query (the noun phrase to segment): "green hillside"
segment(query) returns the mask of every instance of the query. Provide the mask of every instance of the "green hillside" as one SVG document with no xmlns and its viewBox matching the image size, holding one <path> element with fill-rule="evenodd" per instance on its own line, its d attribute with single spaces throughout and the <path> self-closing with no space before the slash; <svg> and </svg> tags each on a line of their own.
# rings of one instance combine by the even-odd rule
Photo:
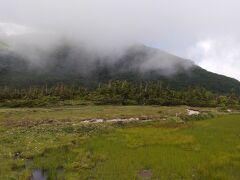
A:
<svg viewBox="0 0 240 180">
<path fill-rule="evenodd" d="M 96 57 L 92 57 L 89 52 L 82 51 L 74 52 L 73 54 L 71 47 L 67 46 L 61 46 L 57 48 L 49 55 L 48 59 L 43 59 L 43 65 L 33 65 L 31 60 L 12 52 L 4 51 L 0 52 L 0 86 L 27 87 L 37 85 L 55 85 L 60 83 L 84 86 L 90 88 L 95 88 L 101 83 L 107 82 L 110 80 L 126 80 L 135 82 L 156 80 L 161 81 L 168 85 L 172 88 L 177 89 L 185 88 L 189 86 L 198 86 L 206 88 L 208 90 L 219 93 L 227 93 L 234 89 L 239 95 L 240 91 L 240 82 L 234 79 L 224 76 L 209 72 L 195 65 L 191 61 L 180 58 L 162 51 L 142 46 L 138 46 L 131 48 L 122 56 L 120 58 L 114 57 L 104 59 Z M 157 68 L 141 69 L 143 65 L 151 55 L 157 53 L 158 53 L 158 58 L 155 62 Z M 161 63 L 171 63 L 177 68 L 176 72 L 168 72 L 172 70 L 168 67 L 161 67 Z M 155 67 L 153 63 L 150 66 Z"/>
</svg>

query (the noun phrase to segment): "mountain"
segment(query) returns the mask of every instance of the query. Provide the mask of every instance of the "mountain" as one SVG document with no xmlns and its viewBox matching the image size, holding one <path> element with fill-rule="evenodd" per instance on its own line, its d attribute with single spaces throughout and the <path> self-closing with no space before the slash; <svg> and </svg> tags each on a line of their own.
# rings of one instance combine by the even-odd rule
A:
<svg viewBox="0 0 240 180">
<path fill-rule="evenodd" d="M 233 89 L 240 95 L 240 82 L 234 79 L 221 75 L 209 72 L 196 65 L 191 61 L 170 54 L 160 50 L 140 45 L 133 46 L 126 49 L 122 52 L 118 54 L 106 55 L 105 56 L 93 53 L 89 49 L 79 48 L 75 48 L 68 44 L 62 44 L 55 48 L 54 48 L 46 55 L 38 57 L 28 55 L 14 52 L 9 50 L 0 50 L 0 86 L 22 87 L 47 84 L 52 85 L 60 83 L 79 85 L 85 86 L 91 88 L 97 87 L 99 83 L 106 82 L 110 80 L 127 80 L 135 82 L 158 80 L 164 82 L 173 88 L 178 89 L 190 86 L 200 86 L 217 93 L 228 93 Z"/>
</svg>

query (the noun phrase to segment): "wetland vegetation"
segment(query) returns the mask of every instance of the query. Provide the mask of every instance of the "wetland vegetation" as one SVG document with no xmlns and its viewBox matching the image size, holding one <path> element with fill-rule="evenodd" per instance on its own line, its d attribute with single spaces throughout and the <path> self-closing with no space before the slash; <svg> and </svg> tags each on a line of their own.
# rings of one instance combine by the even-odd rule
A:
<svg viewBox="0 0 240 180">
<path fill-rule="evenodd" d="M 193 108 L 201 114 L 189 116 L 187 112 L 188 106 L 182 106 L 168 107 L 162 106 L 77 106 L 42 108 L 0 108 L 0 179 L 33 179 L 37 177 L 48 179 L 168 179 L 239 179 L 240 159 L 240 116 L 236 110 L 230 113 L 217 108 Z M 124 119 L 137 118 L 133 121 L 106 122 L 110 119 Z M 100 123 L 92 122 L 84 123 L 85 119 L 100 119 L 106 120 Z"/>
</svg>

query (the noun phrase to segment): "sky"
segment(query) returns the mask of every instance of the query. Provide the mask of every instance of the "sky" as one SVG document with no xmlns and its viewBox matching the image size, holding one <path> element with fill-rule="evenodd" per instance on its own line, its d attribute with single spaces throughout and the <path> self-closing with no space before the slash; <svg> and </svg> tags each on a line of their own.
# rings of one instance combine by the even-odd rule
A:
<svg viewBox="0 0 240 180">
<path fill-rule="evenodd" d="M 53 37 L 62 36 L 93 44 L 99 47 L 115 47 L 127 45 L 133 43 L 140 43 L 161 49 L 182 57 L 193 60 L 197 64 L 210 71 L 236 78 L 240 81 L 240 25 L 239 21 L 240 13 L 240 0 L 152 0 L 45 0 L 0 0 L 0 37 L 4 39 L 21 36 L 28 34 L 45 34 L 46 36 L 42 41 L 48 42 Z"/>
</svg>

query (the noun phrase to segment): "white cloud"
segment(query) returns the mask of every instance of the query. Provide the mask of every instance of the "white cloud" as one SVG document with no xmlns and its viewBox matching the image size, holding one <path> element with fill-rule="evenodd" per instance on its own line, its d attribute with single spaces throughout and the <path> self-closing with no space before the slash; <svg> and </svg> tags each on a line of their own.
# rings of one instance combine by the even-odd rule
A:
<svg viewBox="0 0 240 180">
<path fill-rule="evenodd" d="M 227 35 L 240 39 L 240 24 L 238 23 L 240 14 L 240 0 L 234 0 L 156 0 L 66 0 L 0 0 L 0 22 L 6 22 L 0 25 L 0 34 L 4 32 L 7 37 L 14 36 L 28 32 L 30 27 L 38 31 L 45 32 L 52 32 L 60 36 L 64 36 L 90 44 L 102 49 L 119 49 L 119 46 L 124 46 L 133 43 L 143 43 L 155 46 L 187 58 L 186 49 L 192 46 L 189 58 L 196 60 L 199 65 L 209 70 L 220 73 L 240 79 L 238 71 L 239 67 L 238 58 L 239 60 L 240 42 L 224 39 L 219 39 L 216 37 L 224 37 Z M 45 38 L 40 38 L 46 44 L 53 37 L 49 33 Z M 211 39 L 204 40 L 207 36 Z M 24 37 L 24 42 L 26 42 L 26 37 Z M 31 43 L 32 38 L 28 38 Z M 196 43 L 200 38 L 200 42 Z"/>
<path fill-rule="evenodd" d="M 239 80 L 240 80 L 240 42 L 231 38 L 220 38 L 218 39 L 209 39 L 202 41 L 198 42 L 195 46 L 191 47 L 188 51 L 188 57 L 194 60 L 200 66 L 210 71 L 214 72 L 235 78 Z"/>
<path fill-rule="evenodd" d="M 13 23 L 6 23 L 0 22 L 0 34 L 4 35 L 5 36 L 11 36 L 22 35 L 24 34 L 33 32 L 33 29 L 25 26 Z"/>
</svg>

